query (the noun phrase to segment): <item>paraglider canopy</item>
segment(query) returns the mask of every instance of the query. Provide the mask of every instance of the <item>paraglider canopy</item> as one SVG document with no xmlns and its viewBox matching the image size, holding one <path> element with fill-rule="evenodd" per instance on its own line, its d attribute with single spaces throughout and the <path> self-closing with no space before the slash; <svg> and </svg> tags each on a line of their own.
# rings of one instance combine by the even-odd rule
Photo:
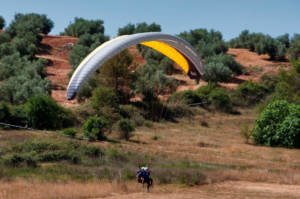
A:
<svg viewBox="0 0 300 199">
<path fill-rule="evenodd" d="M 201 58 L 198 53 L 189 43 L 178 37 L 171 35 L 163 33 L 155 32 L 150 32 L 148 33 L 140 33 L 131 35 L 127 35 L 121 36 L 106 42 L 97 48 L 86 57 L 77 68 L 73 74 L 69 83 L 67 90 L 67 99 L 71 100 L 75 98 L 79 90 L 86 80 L 100 67 L 107 61 L 111 58 L 117 54 L 133 45 L 140 44 L 147 46 L 156 50 L 160 52 L 168 57 L 177 63 L 187 74 L 191 79 L 199 79 L 203 75 L 204 69 L 201 60 Z"/>
</svg>

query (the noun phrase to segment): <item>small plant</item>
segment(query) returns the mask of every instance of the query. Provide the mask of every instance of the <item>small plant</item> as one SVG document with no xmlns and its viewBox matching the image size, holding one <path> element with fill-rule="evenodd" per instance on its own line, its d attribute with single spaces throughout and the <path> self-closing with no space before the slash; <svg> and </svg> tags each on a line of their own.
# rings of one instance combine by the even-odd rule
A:
<svg viewBox="0 0 300 199">
<path fill-rule="evenodd" d="M 73 137 L 75 137 L 77 133 L 77 130 L 74 128 L 67 128 L 69 129 L 65 129 L 62 133 L 62 134 L 67 135 Z"/>
<path fill-rule="evenodd" d="M 144 121 L 144 125 L 149 128 L 151 128 L 153 125 L 154 124 L 150 121 Z"/>
<path fill-rule="evenodd" d="M 208 127 L 209 125 L 207 121 L 203 120 L 201 120 L 200 123 L 200 125 L 204 127 Z"/>
<path fill-rule="evenodd" d="M 259 72 L 263 71 L 263 69 L 259 67 L 252 67 L 251 69 L 254 71 Z"/>
<path fill-rule="evenodd" d="M 245 124 L 243 124 L 240 131 L 240 136 L 245 139 L 245 143 L 249 144 L 247 143 L 249 143 L 249 140 L 251 136 L 251 132 L 249 130 L 249 125 Z"/>
<path fill-rule="evenodd" d="M 129 140 L 132 136 L 133 138 L 133 133 L 131 132 L 135 131 L 134 127 L 129 119 L 122 119 L 118 121 L 118 128 L 120 133 L 120 137 L 124 139 Z"/>
<path fill-rule="evenodd" d="M 158 136 L 157 135 L 153 135 L 155 136 L 151 137 L 152 140 L 158 140 Z"/>
</svg>

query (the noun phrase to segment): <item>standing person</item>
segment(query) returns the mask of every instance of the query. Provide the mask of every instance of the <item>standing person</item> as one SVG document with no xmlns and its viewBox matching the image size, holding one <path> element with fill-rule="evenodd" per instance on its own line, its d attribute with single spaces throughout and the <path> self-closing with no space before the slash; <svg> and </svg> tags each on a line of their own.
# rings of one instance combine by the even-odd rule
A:
<svg viewBox="0 0 300 199">
<path fill-rule="evenodd" d="M 148 183 L 147 184 L 147 190 L 149 193 L 149 187 L 152 186 L 153 186 L 153 179 L 152 179 L 149 177 L 151 173 L 149 169 L 148 171 L 148 167 L 144 167 L 143 178 L 144 176 L 144 182 Z"/>
</svg>

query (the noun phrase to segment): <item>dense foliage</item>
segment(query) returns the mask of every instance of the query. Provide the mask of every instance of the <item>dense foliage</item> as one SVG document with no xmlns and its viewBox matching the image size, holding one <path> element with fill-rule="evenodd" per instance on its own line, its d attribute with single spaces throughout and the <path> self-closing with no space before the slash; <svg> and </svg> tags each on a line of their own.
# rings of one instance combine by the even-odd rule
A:
<svg viewBox="0 0 300 199">
<path fill-rule="evenodd" d="M 27 34 L 29 32 L 33 33 L 36 38 L 40 41 L 41 41 L 43 37 L 39 33 L 47 34 L 51 31 L 54 26 L 54 22 L 50 19 L 44 14 L 40 15 L 40 14 L 33 13 L 27 14 L 16 13 L 14 16 L 14 20 L 11 23 L 6 30 L 9 34 L 13 37 L 17 36 L 21 38 Z"/>
<path fill-rule="evenodd" d="M 47 95 L 51 94 L 52 85 L 50 80 L 45 78 L 46 74 L 45 68 L 47 61 L 44 59 L 39 59 L 34 62 L 32 62 L 23 57 L 20 57 L 20 54 L 17 53 L 0 59 L 1 64 L 0 71 L 0 81 L 2 81 L 0 84 L 1 85 L 0 92 L 0 100 L 8 102 L 12 104 L 22 104 L 26 103 L 29 98 L 39 94 Z"/>
<path fill-rule="evenodd" d="M 232 72 L 232 70 L 231 70 L 223 64 L 221 63 L 209 62 L 211 63 L 206 64 L 204 69 L 204 73 L 202 77 L 203 80 L 207 82 L 212 82 L 216 83 L 221 82 L 225 82 L 225 83 L 229 82 Z"/>
<path fill-rule="evenodd" d="M 4 18 L 0 15 L 0 29 L 3 29 L 5 27 L 6 23 Z"/>
<path fill-rule="evenodd" d="M 194 29 L 196 30 L 191 30 L 188 32 L 186 31 L 179 34 L 178 36 L 190 43 L 194 48 L 198 51 L 202 58 L 205 58 L 209 56 L 216 55 L 223 53 L 226 53 L 228 49 L 227 45 L 223 40 L 221 32 L 213 30 L 213 29 L 209 31 L 206 29 Z"/>
<path fill-rule="evenodd" d="M 105 118 L 101 117 L 98 117 L 97 115 L 93 117 L 90 117 L 83 126 L 83 132 L 86 137 L 92 140 L 102 140 L 106 138 L 105 132 L 106 133 L 109 129 L 109 124 Z"/>
<path fill-rule="evenodd" d="M 282 100 L 286 100 L 289 102 L 295 103 L 299 103 L 300 101 L 300 58 L 297 59 L 299 60 L 293 60 L 291 61 L 292 67 L 293 67 L 291 71 L 280 70 L 279 82 L 277 84 L 275 90 L 274 99 Z"/>
<path fill-rule="evenodd" d="M 231 71 L 237 75 L 241 75 L 243 72 L 244 67 L 238 62 L 235 61 L 234 57 L 230 54 L 226 54 L 220 53 L 222 54 L 210 56 L 206 58 L 204 63 L 205 67 L 208 67 L 207 64 L 212 62 L 215 63 L 221 63 L 226 67 L 230 69 Z"/>
<path fill-rule="evenodd" d="M 72 23 L 70 22 L 69 26 L 66 28 L 64 33 L 61 34 L 74 37 L 79 37 L 84 34 L 90 34 L 92 35 L 100 33 L 104 34 L 104 25 L 103 27 L 104 21 L 102 20 L 88 20 L 81 18 L 75 17 L 74 22 Z"/>
<path fill-rule="evenodd" d="M 288 51 L 290 54 L 290 59 L 298 59 L 300 56 L 300 34 L 294 34 L 294 35 L 291 39 L 290 46 L 288 50 Z"/>
<path fill-rule="evenodd" d="M 123 28 L 119 28 L 118 31 L 118 36 L 127 35 L 138 33 L 151 32 L 161 32 L 161 26 L 153 22 L 153 23 L 148 25 L 146 22 L 142 22 L 144 23 L 137 23 L 136 26 L 133 24 L 129 23 L 125 26 Z"/>
<path fill-rule="evenodd" d="M 67 127 L 74 125 L 74 119 L 71 112 L 69 110 L 65 109 L 59 105 L 51 98 L 47 96 L 38 95 L 29 99 L 28 103 L 26 103 L 26 109 L 28 120 L 29 125 L 33 127 L 33 128 L 42 129 L 59 129 Z"/>
<path fill-rule="evenodd" d="M 243 30 L 239 36 L 239 37 L 233 39 L 229 41 L 229 46 L 233 48 L 245 48 L 257 53 L 258 55 L 263 54 L 267 54 L 269 55 L 271 60 L 284 60 L 287 52 L 290 46 L 289 35 L 287 34 L 279 36 L 275 38 L 270 37 L 272 36 L 261 34 L 263 33 L 250 33 L 249 30 Z"/>
<path fill-rule="evenodd" d="M 275 101 L 270 103 L 266 109 L 261 114 L 259 119 L 255 120 L 255 125 L 252 131 L 253 131 L 252 137 L 253 137 L 255 143 L 257 144 L 269 146 L 279 146 L 293 148 L 300 148 L 300 105 L 291 104 L 286 101 Z"/>
<path fill-rule="evenodd" d="M 118 128 L 120 133 L 120 137 L 126 140 L 129 140 L 132 136 L 133 138 L 133 133 L 132 133 L 135 129 L 130 120 L 128 119 L 120 119 L 117 124 L 118 124 Z"/>
</svg>

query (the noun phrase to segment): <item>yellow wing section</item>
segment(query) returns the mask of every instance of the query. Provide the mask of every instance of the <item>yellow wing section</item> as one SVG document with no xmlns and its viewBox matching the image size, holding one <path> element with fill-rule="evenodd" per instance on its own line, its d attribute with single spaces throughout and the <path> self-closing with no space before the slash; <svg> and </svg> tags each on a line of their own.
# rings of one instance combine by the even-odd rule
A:
<svg viewBox="0 0 300 199">
<path fill-rule="evenodd" d="M 180 66 L 181 66 L 183 70 L 184 70 L 187 74 L 189 70 L 189 66 L 187 61 L 182 55 L 182 54 L 177 51 L 177 50 L 170 46 L 162 42 L 156 41 L 150 41 L 146 42 L 142 42 L 141 44 L 147 46 L 156 50 L 165 55 L 174 61 Z"/>
</svg>

